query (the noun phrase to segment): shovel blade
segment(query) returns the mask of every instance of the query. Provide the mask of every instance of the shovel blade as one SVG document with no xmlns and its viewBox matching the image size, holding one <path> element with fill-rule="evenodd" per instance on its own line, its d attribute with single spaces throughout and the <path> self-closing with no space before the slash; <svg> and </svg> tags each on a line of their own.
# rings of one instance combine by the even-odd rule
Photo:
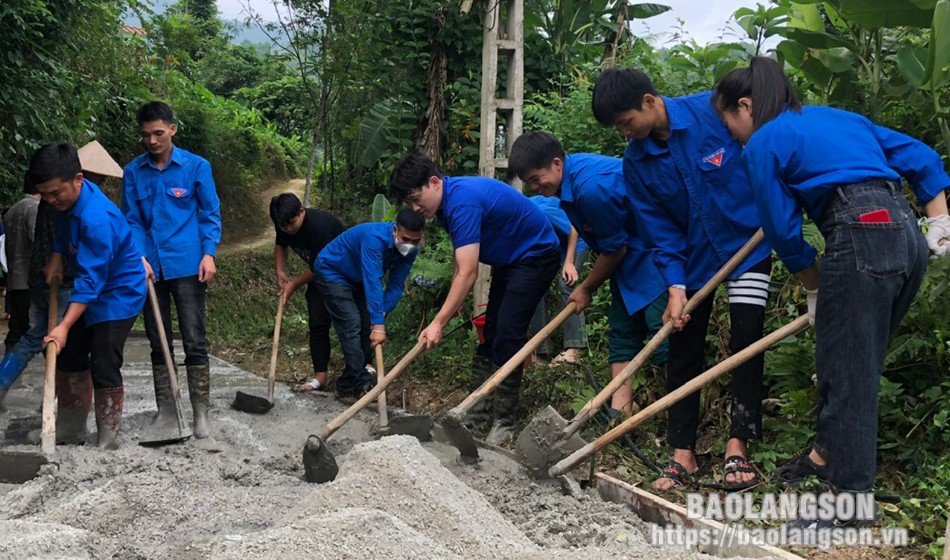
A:
<svg viewBox="0 0 950 560">
<path fill-rule="evenodd" d="M 467 428 L 465 428 L 459 420 L 449 414 L 443 420 L 441 425 L 444 433 L 448 439 L 450 444 L 457 448 L 460 453 L 460 460 L 466 464 L 472 464 L 477 463 L 479 459 L 478 447 L 476 441 Z"/>
<path fill-rule="evenodd" d="M 147 447 L 157 447 L 179 443 L 183 442 L 192 437 L 193 433 L 188 427 L 179 409 L 176 417 L 168 418 L 159 418 L 151 425 L 145 429 L 143 435 L 138 442 L 140 446 Z"/>
<path fill-rule="evenodd" d="M 586 444 L 582 438 L 575 434 L 565 441 L 560 434 L 569 423 L 553 407 L 548 406 L 535 416 L 521 432 L 516 442 L 515 452 L 521 462 L 534 478 L 549 478 L 548 471 L 550 467 Z"/>
<path fill-rule="evenodd" d="M 334 480 L 338 473 L 339 469 L 332 452 L 328 449 L 325 442 L 318 435 L 309 435 L 303 451 L 303 460 L 305 471 L 305 479 L 311 483 L 326 483 Z"/>
<path fill-rule="evenodd" d="M 434 426 L 434 421 L 432 417 L 427 415 L 402 415 L 391 417 L 385 429 L 385 435 L 407 435 L 415 437 L 421 442 L 432 441 L 432 430 Z"/>
<path fill-rule="evenodd" d="M 21 484 L 33 479 L 39 474 L 41 467 L 49 462 L 46 456 L 42 453 L 14 451 L 4 451 L 0 453 L 0 482 L 11 484 Z"/>
<path fill-rule="evenodd" d="M 232 408 L 239 411 L 254 414 L 266 414 L 274 407 L 274 403 L 266 398 L 238 391 L 232 404 Z"/>
</svg>

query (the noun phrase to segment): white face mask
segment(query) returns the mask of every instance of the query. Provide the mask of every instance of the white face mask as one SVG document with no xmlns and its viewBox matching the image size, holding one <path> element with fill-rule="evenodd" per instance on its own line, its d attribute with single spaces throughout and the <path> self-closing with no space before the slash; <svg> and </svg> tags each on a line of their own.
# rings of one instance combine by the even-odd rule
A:
<svg viewBox="0 0 950 560">
<path fill-rule="evenodd" d="M 396 241 L 395 246 L 396 250 L 403 256 L 406 256 L 415 249 L 417 248 L 414 244 L 403 243 Z"/>
<path fill-rule="evenodd" d="M 416 245 L 409 243 L 402 243 L 395 239 L 395 234 L 396 232 L 395 227 L 393 231 L 394 235 L 394 245 L 397 251 L 401 255 L 405 257 L 415 249 L 417 249 Z"/>
</svg>

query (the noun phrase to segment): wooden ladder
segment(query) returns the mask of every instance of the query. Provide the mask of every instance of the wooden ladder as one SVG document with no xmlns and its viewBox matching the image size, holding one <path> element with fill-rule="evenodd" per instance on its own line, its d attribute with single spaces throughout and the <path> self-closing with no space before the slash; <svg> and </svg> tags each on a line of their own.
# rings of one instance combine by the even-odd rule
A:
<svg viewBox="0 0 950 560">
<path fill-rule="evenodd" d="M 524 9 L 523 0 L 483 0 L 485 11 L 483 33 L 479 167 L 480 176 L 498 178 L 507 182 L 508 156 L 509 147 L 522 132 L 523 122 L 524 78 Z M 479 314 L 480 304 L 487 302 L 490 273 L 490 267 L 480 264 L 478 279 L 475 286 L 475 312 Z M 499 86 L 499 66 L 502 62 L 506 71 L 503 97 L 496 97 Z M 520 190 L 520 182 L 517 178 L 509 182 L 513 187 Z"/>
</svg>

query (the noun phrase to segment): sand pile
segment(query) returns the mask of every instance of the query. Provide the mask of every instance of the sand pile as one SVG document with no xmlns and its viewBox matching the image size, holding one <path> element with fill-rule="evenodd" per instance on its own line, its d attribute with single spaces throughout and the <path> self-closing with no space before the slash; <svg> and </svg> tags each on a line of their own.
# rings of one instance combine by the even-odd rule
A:
<svg viewBox="0 0 950 560">
<path fill-rule="evenodd" d="M 311 558 L 372 560 L 396 558 L 481 559 L 600 559 L 604 558 L 695 559 L 707 557 L 646 545 L 641 522 L 625 507 L 603 502 L 592 492 L 579 500 L 563 495 L 556 481 L 534 482 L 517 462 L 491 451 L 482 451 L 483 461 L 476 467 L 460 465 L 456 449 L 436 442 L 421 445 L 413 438 L 395 436 L 368 442 L 377 415 L 367 410 L 357 415 L 330 439 L 328 446 L 341 465 L 338 480 L 322 486 L 304 483 L 300 453 L 307 436 L 346 408 L 332 398 L 294 395 L 278 386 L 276 407 L 263 417 L 244 414 L 228 408 L 236 390 L 260 394 L 260 379 L 217 360 L 212 365 L 213 383 L 212 438 L 154 449 L 137 446 L 154 409 L 150 366 L 133 362 L 125 368 L 127 402 L 119 451 L 105 453 L 92 447 L 59 447 L 59 469 L 49 467 L 35 480 L 0 493 L 0 560 L 51 559 L 278 559 Z M 8 402 L 17 416 L 35 413 L 42 373 L 39 367 Z M 133 340 L 129 347 L 147 357 L 147 344 Z"/>
<path fill-rule="evenodd" d="M 306 485 L 298 476 L 276 471 L 272 462 L 258 462 L 188 444 L 156 450 L 128 446 L 109 454 L 81 448 L 65 450 L 62 469 L 42 476 L 0 497 L 0 542 L 0 558 L 170 558 L 183 559 L 314 558 L 341 559 L 406 558 L 475 559 L 516 558 L 699 558 L 691 553 L 649 547 L 625 508 L 593 498 L 580 501 L 561 495 L 555 483 L 531 484 L 523 470 L 507 458 L 487 451 L 480 470 L 456 464 L 450 447 L 435 442 L 424 448 L 413 438 L 395 436 L 354 446 L 341 460 L 340 476 L 326 485 Z M 461 481 L 452 471 L 487 493 L 488 497 Z"/>
</svg>

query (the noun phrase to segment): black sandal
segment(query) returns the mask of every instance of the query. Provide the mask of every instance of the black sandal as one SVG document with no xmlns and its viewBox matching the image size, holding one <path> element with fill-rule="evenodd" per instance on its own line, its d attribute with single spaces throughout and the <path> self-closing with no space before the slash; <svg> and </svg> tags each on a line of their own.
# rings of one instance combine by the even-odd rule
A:
<svg viewBox="0 0 950 560">
<path fill-rule="evenodd" d="M 682 485 L 692 485 L 692 477 L 681 463 L 671 459 L 660 473 L 656 480 L 667 478 L 674 482 L 674 486 L 667 490 L 672 490 Z M 698 474 L 700 470 L 698 470 L 694 475 Z"/>
<path fill-rule="evenodd" d="M 723 474 L 723 483 L 722 488 L 727 491 L 735 491 L 747 489 L 757 485 L 761 482 L 759 473 L 747 459 L 739 455 L 731 455 L 725 459 Z M 731 474 L 746 474 L 744 473 L 755 474 L 753 478 L 747 481 L 730 483 L 726 481 L 726 477 Z"/>
<path fill-rule="evenodd" d="M 819 465 L 809 458 L 810 450 L 806 450 L 798 457 L 778 469 L 775 477 L 777 481 L 789 485 L 795 485 L 801 482 L 806 478 L 810 476 L 816 476 L 821 483 L 828 484 L 828 465 Z"/>
</svg>

